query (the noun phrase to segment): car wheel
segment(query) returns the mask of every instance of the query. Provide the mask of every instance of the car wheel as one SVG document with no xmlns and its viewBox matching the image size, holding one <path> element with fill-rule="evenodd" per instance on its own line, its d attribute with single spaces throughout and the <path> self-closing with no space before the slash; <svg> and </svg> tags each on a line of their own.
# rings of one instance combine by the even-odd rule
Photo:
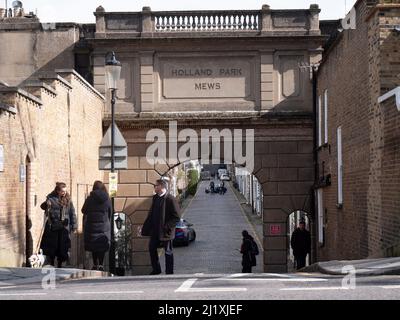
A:
<svg viewBox="0 0 400 320">
<path fill-rule="evenodd" d="M 189 237 L 184 241 L 183 245 L 187 247 L 188 245 L 189 247 L 190 240 L 189 242 Z"/>
<path fill-rule="evenodd" d="M 195 241 L 196 239 L 196 233 L 197 232 L 193 231 L 193 240 L 191 241 Z"/>
</svg>

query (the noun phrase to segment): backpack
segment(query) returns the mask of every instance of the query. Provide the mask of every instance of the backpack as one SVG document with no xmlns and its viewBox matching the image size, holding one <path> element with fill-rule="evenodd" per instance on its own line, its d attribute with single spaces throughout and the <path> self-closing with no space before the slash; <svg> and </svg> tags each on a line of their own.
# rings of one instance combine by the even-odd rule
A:
<svg viewBox="0 0 400 320">
<path fill-rule="evenodd" d="M 259 255 L 259 250 L 257 244 L 254 240 L 251 240 L 251 253 L 256 256 Z"/>
</svg>

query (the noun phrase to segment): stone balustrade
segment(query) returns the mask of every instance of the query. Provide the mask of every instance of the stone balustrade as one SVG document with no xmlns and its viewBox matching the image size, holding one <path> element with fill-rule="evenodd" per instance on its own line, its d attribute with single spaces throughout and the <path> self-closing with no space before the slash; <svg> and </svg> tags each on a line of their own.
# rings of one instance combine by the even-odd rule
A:
<svg viewBox="0 0 400 320">
<path fill-rule="evenodd" d="M 96 9 L 96 38 L 155 37 L 164 37 L 184 35 L 194 37 L 208 35 L 217 37 L 232 34 L 248 36 L 250 35 L 261 36 L 281 35 L 282 33 L 302 36 L 309 35 L 320 35 L 319 20 L 320 9 L 318 5 L 311 5 L 309 9 L 301 10 L 271 10 L 268 5 L 263 5 L 262 10 L 230 10 L 218 11 L 214 10 L 198 11 L 151 11 L 150 7 L 144 7 L 141 12 L 107 12 L 101 6 Z"/>
<path fill-rule="evenodd" d="M 260 26 L 261 15 L 259 11 L 223 11 L 219 12 L 215 11 L 192 12 L 170 12 L 166 13 L 162 12 L 154 14 L 155 30 L 157 32 L 166 32 L 170 31 L 174 32 L 185 31 L 196 32 L 207 31 L 240 30 L 247 30 L 251 31 L 260 29 L 261 25 Z"/>
</svg>

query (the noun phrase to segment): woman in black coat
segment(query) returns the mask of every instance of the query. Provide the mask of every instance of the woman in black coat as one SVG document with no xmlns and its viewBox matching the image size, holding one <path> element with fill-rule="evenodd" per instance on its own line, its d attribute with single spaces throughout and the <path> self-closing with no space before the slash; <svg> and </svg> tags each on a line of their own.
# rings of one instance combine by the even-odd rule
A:
<svg viewBox="0 0 400 320">
<path fill-rule="evenodd" d="M 100 181 L 96 181 L 93 186 L 93 190 L 90 195 L 86 200 L 82 208 L 82 212 L 84 215 L 84 240 L 85 250 L 92 252 L 93 262 L 93 266 L 92 270 L 98 270 L 103 271 L 104 269 L 103 264 L 105 253 L 109 250 L 111 233 L 110 220 L 112 213 L 110 199 L 104 184 Z"/>
<path fill-rule="evenodd" d="M 70 232 L 76 232 L 77 228 L 75 210 L 70 197 L 66 189 L 66 183 L 58 182 L 53 192 L 48 195 L 46 201 L 41 204 L 41 208 L 46 211 L 47 221 L 41 243 L 41 248 L 44 254 L 50 258 L 50 264 L 54 266 L 55 260 L 56 256 L 58 269 L 62 267 L 62 263 L 68 259 L 68 252 L 71 246 Z"/>
<path fill-rule="evenodd" d="M 252 273 L 252 267 L 257 265 L 256 264 L 256 259 L 254 253 L 253 255 L 252 246 L 252 241 L 254 241 L 253 237 L 249 235 L 249 233 L 245 230 L 244 229 L 242 233 L 243 239 L 243 240 L 241 248 L 242 258 L 242 273 Z"/>
</svg>

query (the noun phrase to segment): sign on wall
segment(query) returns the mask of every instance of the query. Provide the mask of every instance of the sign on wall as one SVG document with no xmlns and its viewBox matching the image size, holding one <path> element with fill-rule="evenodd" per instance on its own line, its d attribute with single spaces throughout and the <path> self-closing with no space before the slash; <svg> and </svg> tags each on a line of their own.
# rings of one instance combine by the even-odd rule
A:
<svg viewBox="0 0 400 320">
<path fill-rule="evenodd" d="M 109 191 L 110 197 L 116 197 L 118 188 L 118 173 L 110 173 L 109 176 Z"/>
<path fill-rule="evenodd" d="M 251 59 L 246 59 L 234 57 L 227 58 L 207 57 L 195 57 L 197 58 L 165 59 L 160 60 L 161 67 L 162 95 L 163 99 L 206 99 L 221 98 L 230 99 L 234 98 L 245 99 L 249 98 L 253 93 L 254 67 Z"/>
<path fill-rule="evenodd" d="M 274 236 L 277 235 L 281 235 L 282 233 L 281 225 L 277 224 L 275 225 L 270 225 L 270 235 Z"/>
<path fill-rule="evenodd" d="M 0 172 L 4 172 L 4 149 L 3 145 L 0 145 Z"/>
</svg>

